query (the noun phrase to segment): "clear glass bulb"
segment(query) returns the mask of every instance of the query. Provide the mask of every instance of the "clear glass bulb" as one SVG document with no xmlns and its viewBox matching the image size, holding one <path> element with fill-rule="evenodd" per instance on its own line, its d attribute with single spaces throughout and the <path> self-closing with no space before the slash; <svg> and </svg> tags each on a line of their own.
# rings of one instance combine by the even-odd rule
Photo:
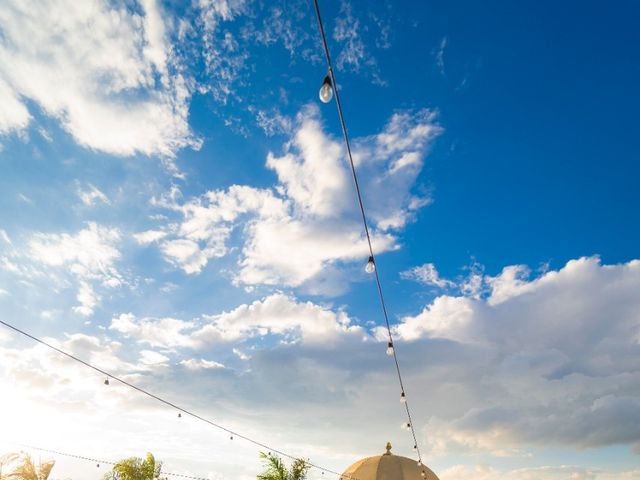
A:
<svg viewBox="0 0 640 480">
<path fill-rule="evenodd" d="M 325 78 L 319 91 L 319 96 L 320 100 L 324 103 L 328 103 L 332 100 L 333 96 L 333 90 L 329 76 L 327 75 Z"/>
<path fill-rule="evenodd" d="M 401 426 L 402 428 L 406 430 L 410 430 L 410 423 L 403 423 Z"/>
<path fill-rule="evenodd" d="M 375 270 L 375 264 L 374 260 L 372 256 L 370 256 L 366 265 L 365 268 L 366 273 L 373 273 Z"/>
<path fill-rule="evenodd" d="M 107 377 L 104 381 L 104 385 L 109 385 L 109 380 Z"/>
<path fill-rule="evenodd" d="M 423 465 L 421 461 L 422 460 L 418 460 L 417 465 L 420 467 Z"/>
<path fill-rule="evenodd" d="M 426 477 L 426 475 L 425 471 L 422 471 L 421 474 L 422 477 Z"/>
<path fill-rule="evenodd" d="M 394 352 L 394 347 L 392 342 L 388 342 L 388 347 L 386 351 L 386 354 L 389 356 L 393 356 Z"/>
<path fill-rule="evenodd" d="M 402 403 L 406 403 L 407 399 L 406 400 L 406 396 L 404 392 L 402 392 L 400 398 L 400 402 Z"/>
</svg>

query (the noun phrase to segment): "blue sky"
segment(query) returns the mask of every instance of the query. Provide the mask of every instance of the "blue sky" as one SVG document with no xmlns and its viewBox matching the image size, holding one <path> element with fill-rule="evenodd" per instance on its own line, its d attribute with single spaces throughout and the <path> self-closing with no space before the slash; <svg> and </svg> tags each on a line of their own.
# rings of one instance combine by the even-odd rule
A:
<svg viewBox="0 0 640 480">
<path fill-rule="evenodd" d="M 1 318 L 236 430 L 339 471 L 363 456 L 381 453 L 388 439 L 397 453 L 412 456 L 393 368 L 388 358 L 373 278 L 363 271 L 367 254 L 334 104 L 320 104 L 317 93 L 326 71 L 312 6 L 308 1 L 201 0 L 190 2 L 33 2 L 6 1 L 0 8 L 0 309 Z M 343 2 L 321 2 L 382 279 L 423 457 L 441 479 L 582 479 L 639 478 L 640 354 L 640 230 L 633 214 L 640 201 L 636 111 L 640 111 L 637 5 L 627 1 L 605 8 L 593 2 Z M 256 449 L 150 403 L 119 386 L 102 387 L 102 379 L 4 330 L 0 334 L 1 418 L 9 434 L 3 451 L 22 443 L 108 459 L 154 451 L 174 471 L 220 478 L 252 479 L 260 466 Z M 95 466 L 59 457 L 55 477 L 101 478 Z"/>
</svg>

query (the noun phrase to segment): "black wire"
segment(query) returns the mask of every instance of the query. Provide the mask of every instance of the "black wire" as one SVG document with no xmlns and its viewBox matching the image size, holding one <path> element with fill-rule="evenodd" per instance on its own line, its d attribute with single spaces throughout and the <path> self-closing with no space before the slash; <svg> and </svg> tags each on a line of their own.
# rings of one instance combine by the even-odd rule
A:
<svg viewBox="0 0 640 480">
<path fill-rule="evenodd" d="M 242 434 L 225 427 L 160 397 L 117 376 L 91 364 L 34 336 L 0 319 L 0 324 L 49 348 L 64 356 L 98 372 L 107 377 L 117 381 L 128 387 L 133 389 L 155 400 L 194 418 L 204 422 L 235 437 L 237 437 L 266 450 L 287 458 L 291 460 L 296 460 L 299 458 Z M 321 466 L 307 460 L 305 463 L 310 467 L 342 477 L 347 477 L 353 480 L 359 480 L 356 478 Z"/>
<path fill-rule="evenodd" d="M 315 13 L 317 18 L 323 45 L 336 102 L 340 122 L 348 156 L 364 228 L 368 244 L 370 255 L 373 261 L 375 267 L 374 271 L 377 288 L 382 310 L 388 334 L 389 340 L 393 346 L 393 355 L 400 387 L 402 394 L 406 395 L 398 359 L 392 334 L 379 274 L 379 270 L 375 261 L 375 256 L 373 251 L 370 233 L 358 179 L 353 158 L 339 94 L 326 37 L 325 31 L 320 12 L 318 0 L 314 0 Z M 408 399 L 404 404 L 419 461 L 422 462 L 420 451 L 418 446 L 417 439 L 411 416 Z"/>
</svg>

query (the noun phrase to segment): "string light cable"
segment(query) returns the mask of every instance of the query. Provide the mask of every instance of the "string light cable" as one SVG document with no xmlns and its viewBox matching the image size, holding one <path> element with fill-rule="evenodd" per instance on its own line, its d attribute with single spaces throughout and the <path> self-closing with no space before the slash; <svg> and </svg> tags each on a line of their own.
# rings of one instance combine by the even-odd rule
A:
<svg viewBox="0 0 640 480">
<path fill-rule="evenodd" d="M 119 462 L 89 457 L 87 456 L 69 453 L 28 445 L 20 444 L 15 444 L 18 446 L 30 450 L 36 450 L 54 455 L 67 457 L 85 461 L 95 463 L 98 468 L 102 465 L 108 465 L 115 466 Z M 193 480 L 211 480 L 207 477 L 195 476 L 184 474 L 162 471 L 160 472 L 161 477 L 168 476 Z"/>
<path fill-rule="evenodd" d="M 410 409 L 406 394 L 390 324 L 379 273 L 375 260 L 371 237 L 361 191 L 355 166 L 338 88 L 319 6 L 318 0 L 313 0 L 324 51 L 328 68 L 328 73 L 323 82 L 320 91 L 320 98 L 323 103 L 329 103 L 334 96 L 352 176 L 370 255 L 366 267 L 366 272 L 374 274 L 379 298 L 388 336 L 387 354 L 393 357 L 395 365 L 401 393 L 400 400 L 404 405 L 408 419 L 408 425 L 411 432 L 414 444 L 413 448 L 418 458 L 418 466 L 423 467 L 422 459 L 418 444 Z M 421 474 L 425 476 L 424 469 Z"/>
<path fill-rule="evenodd" d="M 296 460 L 302 457 L 288 453 L 226 427 L 201 415 L 182 407 L 143 388 L 131 383 L 116 375 L 98 367 L 35 336 L 7 322 L 0 319 L 0 324 L 54 351 L 63 356 L 99 373 L 105 377 L 104 385 L 109 385 L 109 379 L 114 380 L 125 386 L 130 388 L 173 409 L 179 411 L 178 416 L 186 415 L 203 422 L 230 435 L 230 439 L 238 438 L 254 445 L 266 451 L 271 455 L 273 453 L 291 460 Z M 308 467 L 340 477 L 341 479 L 346 478 L 353 480 L 359 480 L 358 478 L 350 475 L 345 475 L 341 473 L 313 462 L 307 459 L 305 462 Z"/>
</svg>

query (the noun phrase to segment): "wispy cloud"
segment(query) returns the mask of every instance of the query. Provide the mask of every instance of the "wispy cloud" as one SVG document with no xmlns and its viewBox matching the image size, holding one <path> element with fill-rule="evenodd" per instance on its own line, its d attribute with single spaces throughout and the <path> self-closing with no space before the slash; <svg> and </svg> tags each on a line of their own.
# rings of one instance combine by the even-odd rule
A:
<svg viewBox="0 0 640 480">
<path fill-rule="evenodd" d="M 61 275 L 68 272 L 78 281 L 77 299 L 80 304 L 73 311 L 84 316 L 91 316 L 100 302 L 100 297 L 95 290 L 97 284 L 105 288 L 114 288 L 123 284 L 124 278 L 117 269 L 115 265 L 121 254 L 118 248 L 121 234 L 118 229 L 104 227 L 94 222 L 89 222 L 86 227 L 75 234 L 39 233 L 32 236 L 28 243 L 28 252 L 17 253 L 15 261 L 20 262 L 27 259 L 34 264 L 59 271 Z M 23 271 L 24 267 L 15 272 Z"/>
<path fill-rule="evenodd" d="M 77 193 L 80 199 L 84 205 L 88 206 L 92 206 L 100 202 L 109 206 L 110 202 L 106 195 L 96 187 L 92 184 L 90 182 L 85 190 L 78 185 Z"/>
<path fill-rule="evenodd" d="M 446 36 L 441 39 L 441 40 L 437 48 L 432 49 L 432 54 L 435 58 L 436 66 L 441 75 L 445 76 L 445 52 L 447 45 L 448 41 Z"/>
<path fill-rule="evenodd" d="M 441 278 L 434 264 L 432 263 L 426 263 L 422 265 L 400 273 L 401 278 L 414 280 L 426 285 L 442 288 L 450 287 L 456 285 L 453 281 Z"/>
</svg>

